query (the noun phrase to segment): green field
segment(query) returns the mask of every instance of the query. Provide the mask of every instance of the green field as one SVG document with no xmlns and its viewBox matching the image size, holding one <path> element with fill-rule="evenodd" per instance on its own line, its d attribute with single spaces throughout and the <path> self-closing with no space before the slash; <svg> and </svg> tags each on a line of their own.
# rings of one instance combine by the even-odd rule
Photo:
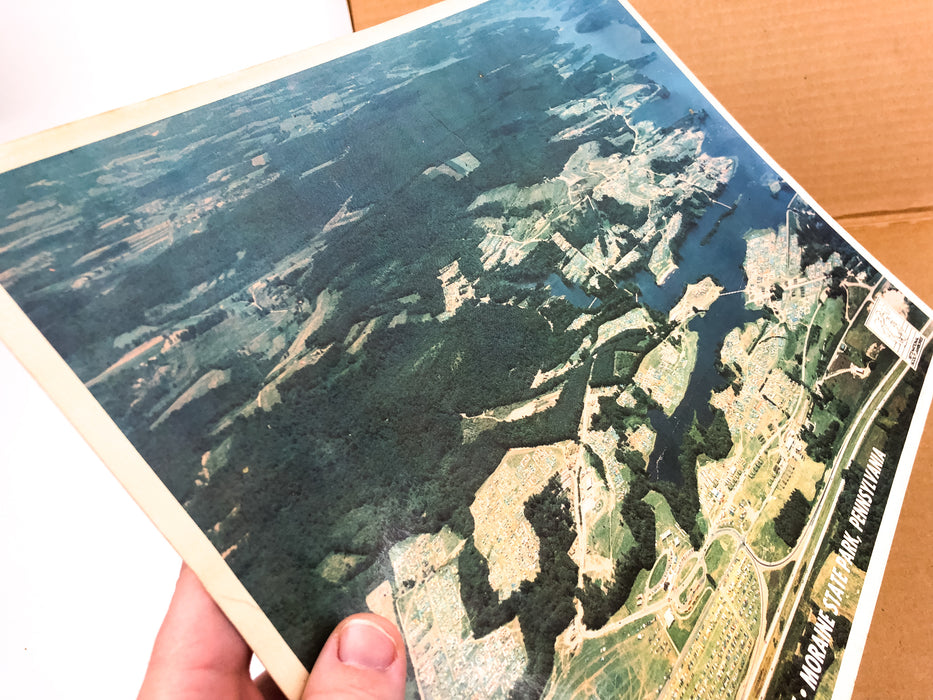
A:
<svg viewBox="0 0 933 700">
<path fill-rule="evenodd" d="M 674 518 L 669 505 L 663 495 L 655 491 L 650 491 L 642 500 L 651 505 L 655 512 L 656 518 L 656 536 L 659 543 L 661 540 L 661 535 L 668 530 L 678 530 L 675 518 Z"/>
<path fill-rule="evenodd" d="M 879 447 L 883 447 L 887 433 L 877 424 L 872 424 L 855 457 L 856 464 L 866 464 L 868 461 L 873 448 Z"/>
<path fill-rule="evenodd" d="M 810 418 L 814 426 L 814 433 L 817 435 L 821 435 L 826 429 L 832 421 L 837 420 L 837 416 L 834 412 L 815 408 L 812 412 Z"/>
<path fill-rule="evenodd" d="M 649 588 L 653 588 L 659 584 L 663 577 L 666 570 L 668 557 L 666 553 L 660 556 L 655 563 L 654 567 L 652 570 L 649 582 Z"/>
<path fill-rule="evenodd" d="M 773 476 L 773 470 L 778 458 L 778 454 L 774 442 L 770 449 L 761 457 L 762 463 L 754 477 L 743 482 L 739 495 L 748 501 L 750 510 L 755 513 L 762 505 L 770 490 Z"/>
<path fill-rule="evenodd" d="M 705 557 L 706 567 L 709 574 L 718 584 L 736 550 L 736 542 L 733 537 L 724 535 L 718 538 L 711 543 L 706 552 Z"/>
<path fill-rule="evenodd" d="M 790 547 L 776 534 L 772 519 L 760 518 L 758 522 L 753 528 L 749 536 L 748 544 L 760 558 L 766 561 L 776 561 L 784 557 L 790 552 Z"/>
<path fill-rule="evenodd" d="M 697 620 L 707 604 L 713 592 L 712 588 L 707 587 L 703 593 L 701 593 L 697 604 L 694 608 L 689 617 L 684 620 L 675 619 L 674 623 L 668 628 L 668 632 L 678 651 L 682 650 L 696 624 Z"/>
<path fill-rule="evenodd" d="M 877 337 L 862 324 L 855 324 L 847 334 L 845 340 L 846 344 L 859 352 L 864 353 L 874 344 L 878 342 Z"/>
<path fill-rule="evenodd" d="M 635 542 L 629 527 L 622 522 L 620 511 L 621 503 L 617 503 L 612 511 L 603 513 L 595 522 L 589 530 L 588 536 L 591 548 L 598 554 L 604 557 L 615 560 L 628 551 L 634 546 Z"/>
<path fill-rule="evenodd" d="M 637 596 L 644 591 L 649 576 L 649 572 L 645 570 L 641 570 L 636 579 L 629 596 L 625 604 L 619 612 L 610 619 L 610 623 L 614 619 L 622 618 L 635 613 L 638 609 L 637 600 Z"/>
<path fill-rule="evenodd" d="M 768 598 L 766 614 L 767 619 L 765 624 L 769 625 L 774 616 L 779 601 L 783 593 L 789 579 L 794 563 L 791 561 L 780 569 L 767 571 L 765 575 L 768 592 Z"/>
<path fill-rule="evenodd" d="M 678 598 L 680 603 L 685 606 L 688 603 L 691 590 L 697 585 L 698 579 L 704 576 L 702 567 L 696 567 L 690 574 Z"/>
<path fill-rule="evenodd" d="M 557 668 L 544 694 L 559 698 L 587 698 L 594 697 L 639 700 L 646 697 L 654 697 L 666 680 L 676 658 L 676 652 L 656 616 L 647 615 L 613 633 L 584 641 L 579 651 L 564 668 Z"/>
<path fill-rule="evenodd" d="M 838 335 L 845 323 L 844 316 L 843 301 L 839 299 L 828 299 L 820 307 L 815 316 L 813 326 L 810 333 L 807 357 L 805 383 L 812 387 L 817 378 L 825 371 L 825 361 L 828 361 L 828 355 L 834 350 Z"/>
<path fill-rule="evenodd" d="M 792 328 L 787 328 L 786 333 L 786 340 L 781 358 L 783 360 L 789 361 L 794 359 L 795 356 L 801 345 L 803 338 L 803 334 Z"/>
<path fill-rule="evenodd" d="M 848 315 L 854 314 L 869 293 L 868 289 L 861 287 L 847 287 L 845 297 L 847 301 L 846 311 Z"/>
<path fill-rule="evenodd" d="M 694 552 L 688 552 L 684 557 L 676 577 L 671 586 L 680 590 L 688 581 L 693 581 L 698 575 L 702 576 L 704 571 L 702 566 L 698 566 L 699 558 Z"/>
<path fill-rule="evenodd" d="M 833 395 L 840 400 L 852 405 L 856 404 L 862 397 L 867 385 L 867 380 L 848 373 L 845 373 L 831 378 L 825 382 L 824 386 L 830 389 Z"/>
</svg>

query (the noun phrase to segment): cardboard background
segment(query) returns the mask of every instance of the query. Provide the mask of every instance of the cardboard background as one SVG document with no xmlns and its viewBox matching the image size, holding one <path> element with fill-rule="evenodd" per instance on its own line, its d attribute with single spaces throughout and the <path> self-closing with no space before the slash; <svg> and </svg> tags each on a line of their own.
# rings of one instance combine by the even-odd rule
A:
<svg viewBox="0 0 933 700">
<path fill-rule="evenodd" d="M 859 0 L 774 0 L 770 2 L 694 0 L 631 0 L 635 7 L 750 134 L 787 170 L 812 196 L 895 275 L 930 305 L 933 299 L 933 189 L 933 4 L 926 0 L 894 0 L 886 4 Z M 933 450 L 933 429 L 929 421 L 913 470 L 855 686 L 854 698 L 926 698 L 933 678 L 933 626 L 929 604 L 933 599 Z M 356 30 L 427 5 L 431 0 L 348 0 Z"/>
</svg>

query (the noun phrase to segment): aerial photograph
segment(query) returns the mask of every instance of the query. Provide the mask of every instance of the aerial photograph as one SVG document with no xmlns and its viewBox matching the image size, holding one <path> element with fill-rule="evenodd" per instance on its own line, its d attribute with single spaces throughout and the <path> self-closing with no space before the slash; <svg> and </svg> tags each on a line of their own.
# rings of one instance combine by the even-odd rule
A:
<svg viewBox="0 0 933 700">
<path fill-rule="evenodd" d="M 830 698 L 836 685 L 879 526 L 929 363 L 930 312 L 880 271 L 741 135 L 626 9 L 614 0 L 491 0 L 431 24 L 196 109 L 0 174 L 0 284 L 67 363 L 213 544 L 287 643 L 309 667 L 334 624 L 351 611 L 372 610 L 397 623 L 408 646 L 410 698 Z"/>
</svg>

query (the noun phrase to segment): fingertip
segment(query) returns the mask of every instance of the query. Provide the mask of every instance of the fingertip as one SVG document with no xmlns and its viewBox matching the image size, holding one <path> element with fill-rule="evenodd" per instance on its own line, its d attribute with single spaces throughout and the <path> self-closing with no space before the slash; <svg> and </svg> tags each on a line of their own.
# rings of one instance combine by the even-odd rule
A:
<svg viewBox="0 0 933 700">
<path fill-rule="evenodd" d="M 344 622 L 338 632 L 337 639 L 337 657 L 343 663 L 365 669 L 384 671 L 388 669 L 396 659 L 398 654 L 398 645 L 394 636 L 378 622 L 361 616 Z"/>
<path fill-rule="evenodd" d="M 324 646 L 311 673 L 302 700 L 317 698 L 363 698 L 375 700 L 392 700 L 403 697 L 407 672 L 404 642 L 396 626 L 383 617 L 368 613 L 361 613 L 345 619 L 335 629 Z"/>
</svg>

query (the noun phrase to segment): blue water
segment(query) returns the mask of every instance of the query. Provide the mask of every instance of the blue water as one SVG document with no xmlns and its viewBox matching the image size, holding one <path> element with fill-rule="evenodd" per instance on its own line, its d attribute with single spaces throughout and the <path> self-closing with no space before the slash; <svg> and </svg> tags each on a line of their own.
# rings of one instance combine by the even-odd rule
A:
<svg viewBox="0 0 933 700">
<path fill-rule="evenodd" d="M 684 400 L 677 407 L 670 418 L 658 411 L 649 411 L 649 418 L 657 436 L 654 449 L 648 464 L 648 473 L 655 478 L 680 482 L 681 477 L 678 459 L 681 442 L 695 415 L 702 424 L 707 425 L 712 416 L 709 402 L 712 392 L 724 389 L 725 381 L 718 372 L 716 366 L 723 340 L 732 329 L 761 317 L 761 312 L 744 308 L 744 295 L 730 295 L 722 297 L 713 304 L 705 315 L 692 318 L 688 327 L 698 334 L 697 362 L 689 383 Z"/>
<path fill-rule="evenodd" d="M 718 230 L 706 244 L 701 243 L 722 213 L 722 207 L 712 205 L 688 235 L 679 250 L 679 269 L 658 287 L 653 275 L 645 271 L 636 276 L 640 302 L 667 314 L 682 296 L 687 285 L 711 275 L 727 292 L 742 291 L 746 282 L 743 265 L 746 251 L 745 233 L 752 228 L 776 228 L 785 220 L 790 194 L 783 190 L 776 199 L 751 169 L 756 159 L 742 158 L 732 180 L 719 199 L 731 205 L 742 194 L 742 199 L 734 214 L 722 219 Z M 696 366 L 684 399 L 670 418 L 653 411 L 650 418 L 657 435 L 654 451 L 649 460 L 649 474 L 661 479 L 680 481 L 678 458 L 681 442 L 695 415 L 704 423 L 710 419 L 709 400 L 712 392 L 722 388 L 723 381 L 715 366 L 725 336 L 732 330 L 760 317 L 760 312 L 746 309 L 744 293 L 722 295 L 703 316 L 692 319 L 688 328 L 698 333 L 698 352 Z"/>
<path fill-rule="evenodd" d="M 731 204 L 743 196 L 734 214 L 722 219 L 717 231 L 705 244 L 701 243 L 722 214 L 722 207 L 712 205 L 688 235 L 679 250 L 679 268 L 660 287 L 648 271 L 636 275 L 640 302 L 667 314 L 682 296 L 687 285 L 711 275 L 728 293 L 743 290 L 746 282 L 743 265 L 746 251 L 745 233 L 752 228 L 778 227 L 785 219 L 790 195 L 783 191 L 775 199 L 747 165 L 756 163 L 752 158 L 739 159 L 738 170 L 719 200 Z M 744 293 L 722 295 L 704 315 L 691 320 L 689 328 L 698 334 L 697 362 L 684 399 L 670 418 L 656 411 L 649 416 L 657 435 L 655 448 L 649 460 L 649 474 L 660 479 L 681 481 L 678 459 L 681 441 L 695 414 L 703 424 L 711 418 L 709 400 L 713 391 L 721 390 L 724 381 L 715 368 L 724 338 L 732 330 L 760 317 L 760 312 L 746 309 Z"/>
<path fill-rule="evenodd" d="M 546 282 L 553 295 L 563 297 L 576 307 L 584 309 L 591 308 L 597 308 L 602 302 L 598 299 L 588 295 L 580 288 L 574 285 L 567 285 L 559 275 L 551 273 Z"/>
<path fill-rule="evenodd" d="M 703 150 L 709 155 L 730 157 L 736 165 L 733 178 L 717 200 L 729 205 L 742 198 L 735 212 L 722 220 L 716 233 L 703 244 L 704 239 L 725 211 L 721 206 L 711 205 L 677 250 L 678 268 L 660 287 L 648 271 L 636 275 L 640 302 L 666 314 L 682 296 L 687 285 L 711 275 L 727 291 L 742 291 L 746 282 L 743 265 L 746 251 L 744 234 L 751 229 L 777 227 L 784 222 L 791 193 L 785 188 L 774 198 L 767 186 L 778 178 L 772 168 L 747 144 L 690 81 L 654 43 L 643 43 L 641 32 L 625 24 L 613 24 L 599 31 L 581 35 L 563 30 L 562 39 L 589 46 L 595 52 L 626 60 L 653 53 L 656 58 L 638 71 L 670 91 L 669 97 L 650 101 L 634 112 L 635 121 L 650 121 L 658 127 L 670 126 L 685 117 L 705 110 L 709 117 L 698 126 L 705 134 Z M 715 368 L 724 338 L 732 330 L 760 317 L 760 312 L 746 309 L 744 293 L 721 296 L 705 314 L 690 320 L 689 328 L 698 334 L 697 362 L 684 399 L 669 418 L 660 411 L 649 411 L 649 419 L 657 434 L 655 448 L 649 460 L 649 473 L 656 478 L 681 482 L 678 460 L 681 442 L 695 415 L 705 424 L 711 416 L 709 401 L 712 392 L 723 389 L 724 381 Z"/>
</svg>

